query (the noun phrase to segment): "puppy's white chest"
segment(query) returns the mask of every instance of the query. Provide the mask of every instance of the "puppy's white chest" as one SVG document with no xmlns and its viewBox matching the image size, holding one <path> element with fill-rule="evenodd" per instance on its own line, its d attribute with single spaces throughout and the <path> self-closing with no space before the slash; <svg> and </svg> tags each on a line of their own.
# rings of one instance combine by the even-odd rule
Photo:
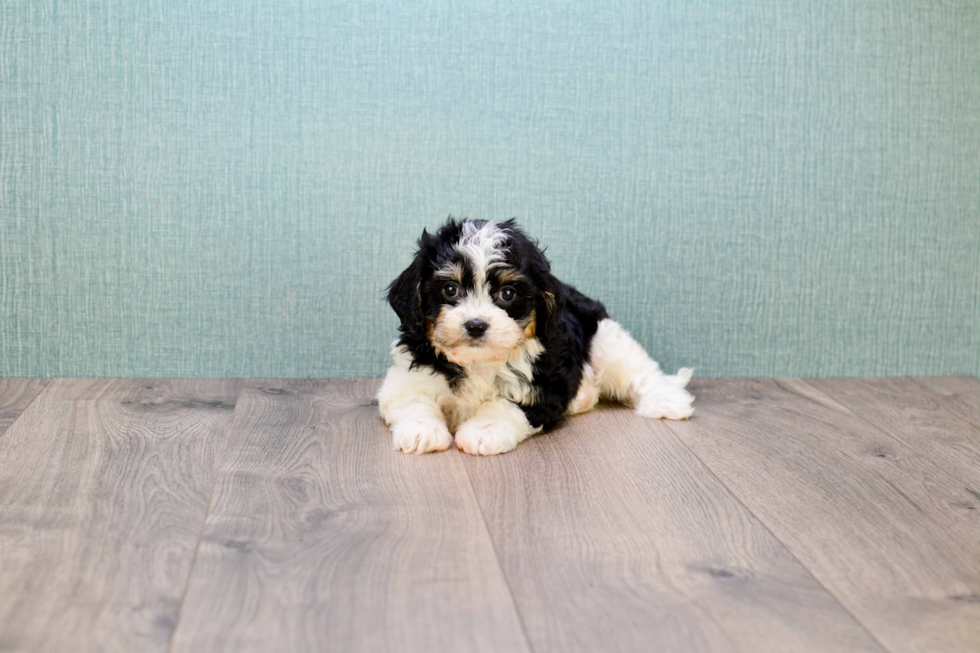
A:
<svg viewBox="0 0 980 653">
<path fill-rule="evenodd" d="M 443 407 L 450 425 L 453 430 L 467 420 L 474 416 L 479 407 L 488 401 L 500 396 L 497 387 L 497 381 L 500 371 L 506 366 L 499 364 L 473 364 L 466 369 L 466 376 L 454 389 L 447 405 Z"/>
<path fill-rule="evenodd" d="M 513 351 L 506 360 L 501 362 L 495 361 L 476 363 L 466 366 L 464 379 L 455 386 L 451 396 L 446 397 L 442 405 L 443 411 L 452 430 L 475 415 L 479 408 L 488 401 L 498 398 L 503 398 L 518 404 L 533 404 L 536 398 L 532 383 L 534 362 L 544 349 L 536 338 L 531 338 Z"/>
</svg>

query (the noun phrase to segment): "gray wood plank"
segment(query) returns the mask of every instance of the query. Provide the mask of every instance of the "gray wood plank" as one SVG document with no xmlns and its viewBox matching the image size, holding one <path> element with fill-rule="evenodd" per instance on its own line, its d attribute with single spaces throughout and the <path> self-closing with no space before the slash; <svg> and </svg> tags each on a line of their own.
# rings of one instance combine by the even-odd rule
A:
<svg viewBox="0 0 980 653">
<path fill-rule="evenodd" d="M 148 381 L 53 380 L 0 440 L 0 629 L 0 651 L 165 651 L 168 646 L 231 421 L 239 381 Z"/>
<path fill-rule="evenodd" d="M 31 378 L 0 378 L 0 437 L 35 398 L 49 381 L 49 379 Z"/>
<path fill-rule="evenodd" d="M 951 376 L 949 377 L 914 377 L 915 381 L 935 392 L 962 402 L 975 411 L 980 410 L 980 378 L 969 376 Z"/>
<path fill-rule="evenodd" d="M 957 428 L 962 425 L 965 437 L 971 437 L 969 427 L 973 427 L 971 440 L 975 444 L 980 437 L 980 379 L 970 376 L 955 376 L 953 377 L 915 377 L 914 381 L 920 384 L 944 398 L 941 409 L 950 415 L 957 423 Z"/>
<path fill-rule="evenodd" d="M 970 400 L 980 404 L 980 382 L 968 377 L 918 379 L 900 378 L 870 378 L 810 379 L 806 382 L 835 400 L 869 423 L 893 436 L 921 456 L 957 479 L 960 484 L 980 498 L 980 409 L 970 406 Z M 980 503 L 975 499 L 962 505 L 963 509 L 980 509 Z"/>
<path fill-rule="evenodd" d="M 977 651 L 980 630 L 980 511 L 962 510 L 963 503 L 976 500 L 957 481 L 902 442 L 868 424 L 822 392 L 800 380 L 698 380 L 693 390 L 698 398 L 698 415 L 688 423 L 672 423 L 668 426 L 792 552 L 886 647 L 895 652 Z"/>
<path fill-rule="evenodd" d="M 395 453 L 374 401 L 378 381 L 271 381 L 251 383 L 244 389 L 174 641 L 173 651 L 527 651 L 526 640 L 457 450 L 419 457 Z"/>
<path fill-rule="evenodd" d="M 589 651 L 879 651 L 884 650 L 854 619 L 660 422 L 639 418 L 625 408 L 608 408 L 574 417 L 557 431 L 530 439 L 508 455 L 486 458 L 467 457 L 464 461 L 535 652 Z"/>
</svg>

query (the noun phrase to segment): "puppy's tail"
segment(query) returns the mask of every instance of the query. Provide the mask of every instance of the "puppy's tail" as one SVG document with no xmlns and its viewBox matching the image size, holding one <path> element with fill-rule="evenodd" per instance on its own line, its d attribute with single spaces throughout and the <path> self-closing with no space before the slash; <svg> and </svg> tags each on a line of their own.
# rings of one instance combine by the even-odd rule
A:
<svg viewBox="0 0 980 653">
<path fill-rule="evenodd" d="M 681 388 L 686 388 L 694 373 L 694 368 L 680 368 L 674 377 L 667 377 L 671 379 Z"/>
</svg>

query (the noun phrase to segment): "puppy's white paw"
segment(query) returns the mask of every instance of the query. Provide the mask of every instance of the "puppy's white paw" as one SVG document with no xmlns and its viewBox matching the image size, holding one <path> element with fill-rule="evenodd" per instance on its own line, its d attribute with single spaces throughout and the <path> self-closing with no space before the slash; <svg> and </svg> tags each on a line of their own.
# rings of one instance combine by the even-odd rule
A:
<svg viewBox="0 0 980 653">
<path fill-rule="evenodd" d="M 478 417 L 465 422 L 457 431 L 455 437 L 457 446 L 461 451 L 473 455 L 493 455 L 507 452 L 513 450 L 521 440 L 514 426 L 506 421 L 495 421 Z"/>
<path fill-rule="evenodd" d="M 392 427 L 394 449 L 407 454 L 412 453 L 419 455 L 430 452 L 446 450 L 452 442 L 452 437 L 445 423 L 435 419 L 403 419 L 396 422 Z"/>
<path fill-rule="evenodd" d="M 681 386 L 671 384 L 662 386 L 652 391 L 647 391 L 641 395 L 637 406 L 636 413 L 641 416 L 654 419 L 659 419 L 663 418 L 677 420 L 683 420 L 689 418 L 694 413 L 693 403 L 694 397 Z"/>
</svg>

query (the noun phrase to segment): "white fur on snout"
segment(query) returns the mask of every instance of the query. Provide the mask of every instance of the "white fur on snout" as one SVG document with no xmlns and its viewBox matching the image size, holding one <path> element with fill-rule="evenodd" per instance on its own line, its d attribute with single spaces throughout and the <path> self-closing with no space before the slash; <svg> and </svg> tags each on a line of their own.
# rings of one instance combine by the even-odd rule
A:
<svg viewBox="0 0 980 653">
<path fill-rule="evenodd" d="M 504 361 L 513 349 L 519 345 L 524 337 L 524 329 L 503 310 L 494 303 L 486 292 L 474 291 L 457 304 L 444 307 L 436 321 L 432 333 L 433 345 L 452 362 L 465 367 L 475 362 Z M 465 324 L 474 319 L 482 320 L 489 326 L 481 338 L 474 341 L 468 335 Z"/>
</svg>

